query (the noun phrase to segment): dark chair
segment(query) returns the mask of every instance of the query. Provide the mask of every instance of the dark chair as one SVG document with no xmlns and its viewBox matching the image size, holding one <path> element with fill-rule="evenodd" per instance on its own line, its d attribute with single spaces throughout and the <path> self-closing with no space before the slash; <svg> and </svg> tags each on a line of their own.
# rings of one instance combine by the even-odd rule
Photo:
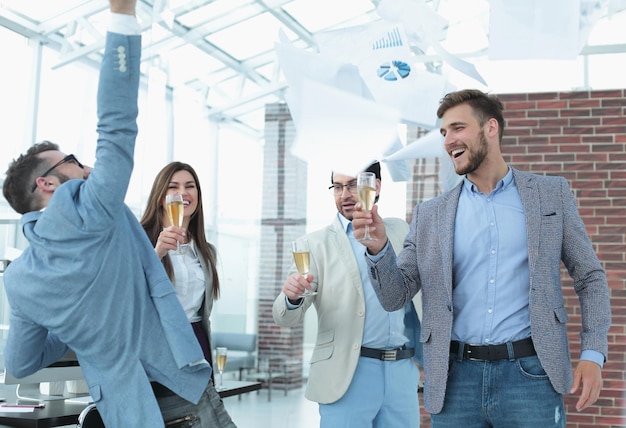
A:
<svg viewBox="0 0 626 428">
<path fill-rule="evenodd" d="M 78 419 L 77 428 L 105 428 L 103 421 L 94 403 L 89 405 L 79 414 Z"/>
</svg>

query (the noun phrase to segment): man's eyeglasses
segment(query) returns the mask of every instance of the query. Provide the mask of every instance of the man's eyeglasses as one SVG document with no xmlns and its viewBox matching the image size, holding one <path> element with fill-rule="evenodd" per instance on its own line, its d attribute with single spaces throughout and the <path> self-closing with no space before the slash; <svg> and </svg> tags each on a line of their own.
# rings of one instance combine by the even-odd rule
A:
<svg viewBox="0 0 626 428">
<path fill-rule="evenodd" d="M 44 177 L 46 176 L 56 168 L 65 163 L 69 162 L 74 163 L 82 169 L 85 167 L 76 159 L 76 158 L 73 154 L 69 154 L 62 159 L 47 170 L 42 174 L 38 177 Z M 36 182 L 32 184 L 31 193 L 34 192 L 37 187 L 37 183 Z"/>
<path fill-rule="evenodd" d="M 343 192 L 344 187 L 347 188 L 348 192 L 352 194 L 357 194 L 357 184 L 356 182 L 352 182 L 344 185 L 340 184 L 334 184 L 328 188 L 332 189 L 334 194 L 337 196 L 341 195 Z"/>
</svg>

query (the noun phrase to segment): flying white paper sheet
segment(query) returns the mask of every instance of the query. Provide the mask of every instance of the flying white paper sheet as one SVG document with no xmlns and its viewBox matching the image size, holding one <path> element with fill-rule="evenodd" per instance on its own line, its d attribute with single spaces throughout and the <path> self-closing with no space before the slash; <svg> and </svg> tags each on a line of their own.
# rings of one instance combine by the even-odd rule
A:
<svg viewBox="0 0 626 428">
<path fill-rule="evenodd" d="M 490 0 L 490 20 L 488 56 L 490 60 L 507 59 L 575 59 L 580 50 L 579 42 L 580 0 Z"/>
<path fill-rule="evenodd" d="M 296 138 L 291 148 L 291 152 L 294 156 L 313 164 L 323 165 L 328 169 L 348 175 L 355 176 L 372 162 L 383 158 L 383 154 L 397 138 L 397 126 L 400 116 L 399 111 L 390 107 L 308 79 L 303 79 L 301 83 L 301 100 Z"/>
<path fill-rule="evenodd" d="M 371 96 L 360 76 L 356 66 L 341 62 L 320 54 L 305 51 L 294 47 L 281 29 L 279 33 L 280 43 L 275 43 L 275 51 L 283 74 L 289 85 L 285 98 L 289 107 L 296 129 L 298 129 L 301 115 L 300 108 L 302 104 L 302 96 L 301 92 L 302 80 L 307 78 L 329 86 L 337 87 L 359 95 Z"/>
<path fill-rule="evenodd" d="M 410 178 L 410 174 L 411 174 L 408 162 L 405 160 L 394 160 L 390 161 L 385 161 L 387 168 L 391 178 L 395 182 L 404 181 L 408 181 Z M 399 138 L 396 138 L 395 140 L 382 155 L 385 156 L 392 154 L 401 149 L 403 145 Z"/>
<path fill-rule="evenodd" d="M 371 24 L 351 27 L 319 33 L 316 37 L 320 50 L 325 56 L 357 65 L 361 76 L 376 101 L 400 110 L 404 122 L 411 123 L 428 128 L 432 127 L 436 121 L 434 114 L 438 102 L 442 96 L 446 79 L 440 75 L 430 73 L 424 70 L 419 70 L 413 62 L 413 58 L 402 23 L 377 22 Z"/>
<path fill-rule="evenodd" d="M 438 129 L 430 131 L 425 135 L 403 147 L 403 148 L 384 158 L 385 161 L 402 160 L 410 160 L 418 158 L 433 158 L 447 156 L 443 144 L 443 137 Z"/>
<path fill-rule="evenodd" d="M 427 5 L 413 0 L 385 0 L 376 8 L 379 15 L 388 22 L 402 24 L 408 38 L 416 44 L 425 53 L 429 46 L 433 48 L 437 54 L 441 56 L 442 60 L 455 69 L 486 86 L 487 84 L 474 65 L 450 53 L 441 46 L 439 41 L 445 38 L 448 27 L 448 22 Z"/>
<path fill-rule="evenodd" d="M 440 186 L 443 192 L 449 190 L 457 184 L 463 178 L 456 174 L 454 168 L 454 164 L 445 151 L 443 144 L 443 138 L 438 129 L 429 132 L 422 137 L 406 145 L 406 146 L 383 159 L 384 162 L 390 161 L 409 160 L 420 158 L 437 158 L 440 162 L 438 178 Z"/>
<path fill-rule="evenodd" d="M 429 34 L 428 39 L 433 40 L 444 40 L 446 36 L 448 27 L 448 21 L 424 3 L 413 0 L 383 0 L 376 9 L 377 13 L 385 20 L 389 22 L 397 22 L 403 24 L 405 30 L 410 37 L 414 37 L 418 40 L 424 40 L 424 35 Z M 422 46 L 420 42 L 420 47 L 424 52 L 428 46 Z"/>
<path fill-rule="evenodd" d="M 304 51 L 293 46 L 282 31 L 279 34 L 280 43 L 276 45 L 276 52 L 283 72 L 289 84 L 289 88 L 285 96 L 297 132 L 302 133 L 302 117 L 301 106 L 308 100 L 303 101 L 301 92 L 302 82 L 305 78 L 327 85 L 370 100 L 375 99 L 361 77 L 359 70 L 355 65 L 338 61 L 323 55 Z M 409 177 L 409 171 L 405 161 L 388 162 L 387 166 L 391 177 L 393 181 L 406 181 Z M 399 147 L 392 144 L 385 154 L 392 152 L 403 146 L 398 140 Z"/>
</svg>

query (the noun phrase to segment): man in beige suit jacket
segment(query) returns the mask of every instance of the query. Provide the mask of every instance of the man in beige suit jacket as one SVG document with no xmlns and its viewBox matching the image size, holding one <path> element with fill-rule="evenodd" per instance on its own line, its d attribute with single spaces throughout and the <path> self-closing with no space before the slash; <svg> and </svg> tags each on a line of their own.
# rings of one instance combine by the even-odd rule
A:
<svg viewBox="0 0 626 428">
<path fill-rule="evenodd" d="M 421 358 L 421 347 L 419 343 L 419 320 L 413 302 L 394 312 L 385 312 L 371 287 L 363 255 L 366 248 L 352 236 L 351 222 L 354 206 L 358 200 L 356 178 L 333 173 L 331 189 L 335 196 L 338 213 L 331 225 L 305 236 L 309 243 L 311 259 L 310 275 L 305 279 L 297 273 L 294 265 L 272 308 L 275 323 L 287 327 L 300 325 L 308 308 L 314 305 L 317 313 L 318 329 L 316 344 L 312 355 L 306 397 L 320 404 L 321 427 L 419 427 L 419 410 L 417 392 L 420 371 L 414 361 Z M 408 224 L 400 219 L 386 219 L 385 224 L 390 239 L 399 249 L 408 231 Z M 377 174 L 377 198 L 380 191 L 380 164 L 376 163 L 367 169 Z M 305 288 L 313 288 L 318 294 L 305 298 L 299 297 Z"/>
</svg>

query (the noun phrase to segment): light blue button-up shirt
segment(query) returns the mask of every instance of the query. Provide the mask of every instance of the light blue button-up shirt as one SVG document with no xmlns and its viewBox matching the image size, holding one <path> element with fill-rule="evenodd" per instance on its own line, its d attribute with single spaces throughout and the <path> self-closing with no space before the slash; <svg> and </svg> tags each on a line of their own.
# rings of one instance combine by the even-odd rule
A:
<svg viewBox="0 0 626 428">
<path fill-rule="evenodd" d="M 453 292 L 454 316 L 452 339 L 473 344 L 498 344 L 530 337 L 529 300 L 529 276 L 527 238 L 524 213 L 520 197 L 510 170 L 489 195 L 481 194 L 474 184 L 465 177 L 459 200 L 455 222 L 453 264 L 454 287 Z"/>
<path fill-rule="evenodd" d="M 365 253 L 366 247 L 359 242 L 353 235 L 352 223 L 342 215 L 338 214 L 341 223 L 350 241 L 359 269 L 365 301 L 366 312 L 362 345 L 367 347 L 379 349 L 391 349 L 400 347 L 408 342 L 405 332 L 404 316 L 405 316 L 406 307 L 402 309 L 391 312 L 387 312 L 381 305 L 373 289 L 369 275 L 365 259 L 362 255 Z"/>
</svg>

